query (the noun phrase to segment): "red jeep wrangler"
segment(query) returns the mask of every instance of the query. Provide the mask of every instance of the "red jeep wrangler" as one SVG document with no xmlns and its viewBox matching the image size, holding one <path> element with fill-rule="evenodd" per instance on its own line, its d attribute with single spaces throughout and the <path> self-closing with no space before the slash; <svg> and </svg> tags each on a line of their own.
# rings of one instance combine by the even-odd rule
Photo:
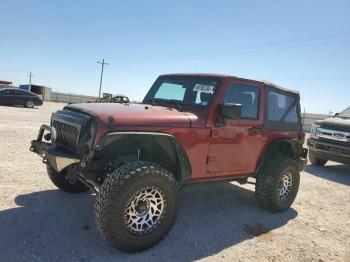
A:
<svg viewBox="0 0 350 262">
<path fill-rule="evenodd" d="M 279 212 L 289 208 L 296 197 L 299 185 L 299 174 L 306 164 L 307 150 L 303 148 L 304 135 L 302 131 L 299 98 L 299 93 L 285 89 L 269 83 L 223 75 L 201 74 L 170 74 L 160 76 L 154 83 L 141 104 L 81 104 L 69 105 L 53 113 L 50 126 L 42 125 L 37 139 L 32 141 L 30 150 L 42 156 L 47 168 L 48 176 L 57 187 L 69 193 L 85 192 L 91 189 L 96 192 L 95 216 L 97 225 L 102 234 L 113 246 L 126 251 L 138 251 L 147 249 L 155 245 L 168 233 L 175 221 L 178 208 L 178 190 L 183 184 L 208 181 L 237 181 L 241 183 L 247 182 L 248 177 L 256 178 L 255 194 L 258 203 L 266 209 Z"/>
</svg>

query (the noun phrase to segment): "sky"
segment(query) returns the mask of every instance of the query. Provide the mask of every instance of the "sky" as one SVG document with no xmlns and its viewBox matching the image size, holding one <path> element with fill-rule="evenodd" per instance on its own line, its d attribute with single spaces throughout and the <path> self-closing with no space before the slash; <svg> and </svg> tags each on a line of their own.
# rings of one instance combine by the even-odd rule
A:
<svg viewBox="0 0 350 262">
<path fill-rule="evenodd" d="M 316 0 L 273 1 L 267 0 L 205 1 L 178 0 L 118 1 L 77 1 L 0 0 L 1 19 L 0 28 L 0 80 L 12 81 L 16 85 L 29 83 L 29 72 L 33 73 L 32 83 L 48 86 L 56 91 L 97 96 L 99 84 L 101 67 L 97 62 L 104 58 L 109 65 L 105 67 L 102 92 L 127 94 L 132 100 L 141 100 L 158 75 L 166 73 L 185 72 L 220 73 L 259 80 L 267 80 L 284 87 L 301 91 L 302 109 L 312 113 L 336 113 L 350 105 L 350 0 L 338 0 L 330 1 Z"/>
</svg>

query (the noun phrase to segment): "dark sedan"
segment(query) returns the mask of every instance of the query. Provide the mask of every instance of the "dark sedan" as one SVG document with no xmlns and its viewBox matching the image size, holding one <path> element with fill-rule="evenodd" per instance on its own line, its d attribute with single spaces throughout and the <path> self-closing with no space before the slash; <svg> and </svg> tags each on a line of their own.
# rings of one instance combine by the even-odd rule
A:
<svg viewBox="0 0 350 262">
<path fill-rule="evenodd" d="M 35 106 L 39 106 L 43 104 L 42 98 L 38 95 L 34 93 L 24 90 L 17 89 L 11 88 L 7 88 L 5 89 L 0 89 L 0 105 L 12 106 L 13 105 L 22 105 L 29 108 L 33 108 Z"/>
</svg>

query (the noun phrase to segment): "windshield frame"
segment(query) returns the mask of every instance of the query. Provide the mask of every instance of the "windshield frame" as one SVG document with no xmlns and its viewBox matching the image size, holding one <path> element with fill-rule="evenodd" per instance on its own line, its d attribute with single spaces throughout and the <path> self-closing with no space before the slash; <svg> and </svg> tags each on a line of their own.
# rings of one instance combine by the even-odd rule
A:
<svg viewBox="0 0 350 262">
<path fill-rule="evenodd" d="M 149 104 L 158 105 L 162 105 L 166 104 L 166 106 L 177 108 L 177 104 L 183 107 L 196 108 L 201 109 L 205 109 L 209 108 L 213 100 L 213 98 L 217 93 L 222 81 L 222 77 L 211 76 L 189 75 L 164 75 L 158 77 L 147 93 L 142 103 Z M 154 97 L 160 86 L 163 82 L 170 83 L 192 82 L 200 84 L 202 83 L 209 84 L 204 82 L 209 82 L 211 81 L 216 81 L 215 89 L 207 105 L 198 104 L 191 102 L 189 103 L 184 101 L 173 99 L 156 98 Z"/>
<path fill-rule="evenodd" d="M 347 108 L 337 115 L 337 117 L 342 118 L 350 118 L 350 107 Z"/>
</svg>

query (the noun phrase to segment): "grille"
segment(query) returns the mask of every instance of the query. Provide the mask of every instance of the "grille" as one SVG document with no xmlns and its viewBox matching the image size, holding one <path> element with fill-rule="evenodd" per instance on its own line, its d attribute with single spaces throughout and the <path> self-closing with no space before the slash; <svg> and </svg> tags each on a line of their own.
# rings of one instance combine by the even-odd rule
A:
<svg viewBox="0 0 350 262">
<path fill-rule="evenodd" d="M 333 140 L 331 139 L 321 138 L 322 137 L 318 138 L 318 141 L 327 143 L 335 145 L 344 146 L 348 146 L 346 147 L 350 146 L 350 143 L 341 141 Z"/>
<path fill-rule="evenodd" d="M 350 126 L 341 125 L 337 125 L 328 123 L 321 123 L 321 128 L 322 128 L 338 131 L 346 132 L 350 132 Z"/>
<path fill-rule="evenodd" d="M 56 142 L 56 143 L 70 149 L 75 149 L 77 144 L 78 136 L 79 132 L 77 128 L 75 126 L 57 121 L 58 120 L 54 120 L 53 122 L 53 126 L 55 127 L 57 135 Z"/>
</svg>

